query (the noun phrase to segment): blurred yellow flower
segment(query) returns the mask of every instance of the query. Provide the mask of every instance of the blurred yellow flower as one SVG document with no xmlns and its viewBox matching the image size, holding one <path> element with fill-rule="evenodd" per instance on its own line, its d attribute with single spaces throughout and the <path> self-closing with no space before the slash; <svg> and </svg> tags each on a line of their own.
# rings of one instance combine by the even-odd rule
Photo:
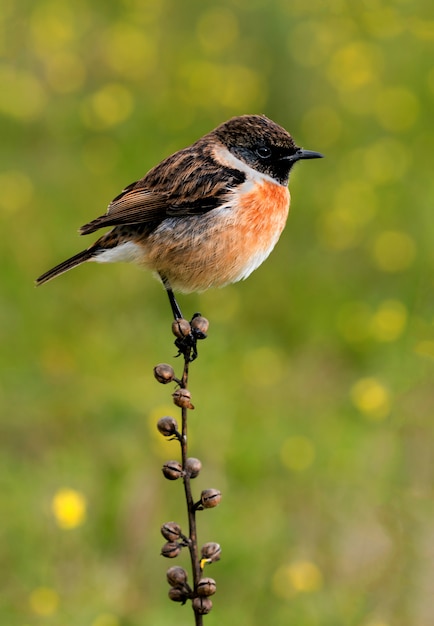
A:
<svg viewBox="0 0 434 626">
<path fill-rule="evenodd" d="M 384 231 L 378 235 L 374 243 L 372 252 L 375 263 L 382 271 L 392 273 L 403 271 L 409 267 L 413 262 L 416 255 L 416 245 L 414 241 L 408 234 L 398 231 Z"/>
<path fill-rule="evenodd" d="M 375 339 L 382 342 L 390 342 L 396 340 L 404 331 L 407 320 L 407 309 L 400 301 L 392 300 L 385 300 L 380 305 L 378 309 L 371 318 L 371 332 Z"/>
<path fill-rule="evenodd" d="M 34 193 L 34 188 L 31 180 L 28 175 L 18 170 L 10 170 L 0 173 L 0 187 L 1 191 L 0 198 L 0 207 L 6 211 L 14 212 L 21 209 L 30 202 Z"/>
<path fill-rule="evenodd" d="M 29 72 L 25 71 L 18 71 L 5 65 L 0 65 L 0 112 L 6 115 L 24 122 L 31 121 L 39 117 L 42 113 L 45 107 L 47 99 L 45 91 L 41 82 L 38 78 Z"/>
<path fill-rule="evenodd" d="M 356 382 L 351 389 L 350 393 L 352 401 L 356 408 L 369 419 L 376 421 L 384 420 L 390 412 L 391 401 L 390 394 L 386 387 L 376 379 L 372 377 L 367 377 Z"/>
<path fill-rule="evenodd" d="M 381 49 L 373 44 L 361 41 L 354 41 L 340 48 L 332 57 L 328 67 L 327 74 L 330 81 L 337 89 L 344 91 L 352 91 L 378 80 L 383 66 L 383 55 Z"/>
<path fill-rule="evenodd" d="M 58 526 L 64 529 L 69 529 L 76 528 L 85 522 L 87 505 L 85 496 L 80 492 L 73 489 L 66 488 L 62 488 L 55 493 L 52 502 L 52 510 Z"/>
<path fill-rule="evenodd" d="M 237 18 L 234 12 L 226 7 L 213 7 L 206 10 L 200 15 L 197 26 L 197 36 L 201 45 L 206 52 L 218 54 L 227 49 L 239 38 L 239 30 Z"/>
<path fill-rule="evenodd" d="M 390 137 L 385 137 L 366 147 L 362 156 L 364 169 L 367 178 L 375 184 L 382 184 L 395 181 L 399 181 L 407 171 L 413 156 L 411 151 L 408 146 L 401 141 Z"/>
<path fill-rule="evenodd" d="M 299 560 L 278 568 L 273 576 L 272 583 L 274 594 L 287 600 L 297 593 L 308 593 L 317 591 L 323 586 L 323 577 L 321 572 L 317 566 L 313 562 L 304 560 Z"/>
<path fill-rule="evenodd" d="M 29 603 L 32 611 L 38 615 L 47 617 L 53 615 L 57 611 L 59 603 L 59 596 L 55 590 L 47 587 L 38 587 L 32 591 L 29 597 Z"/>
<path fill-rule="evenodd" d="M 78 56 L 69 52 L 64 52 L 60 51 L 46 56 L 44 59 L 45 71 L 48 83 L 54 91 L 61 93 L 71 93 L 80 89 L 85 81 L 86 73 L 86 68 L 84 64 Z"/>
<path fill-rule="evenodd" d="M 124 85 L 116 83 L 110 83 L 105 85 L 93 94 L 83 103 L 82 112 L 82 117 L 87 126 L 99 130 L 105 129 L 116 125 L 122 122 L 130 116 L 134 107 L 134 101 L 131 92 Z"/>
</svg>

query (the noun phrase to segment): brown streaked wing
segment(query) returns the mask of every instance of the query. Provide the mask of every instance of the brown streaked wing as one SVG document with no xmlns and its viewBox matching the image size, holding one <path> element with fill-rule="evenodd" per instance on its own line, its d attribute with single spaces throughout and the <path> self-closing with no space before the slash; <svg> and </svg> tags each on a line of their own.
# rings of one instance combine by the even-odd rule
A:
<svg viewBox="0 0 434 626">
<path fill-rule="evenodd" d="M 207 154 L 198 151 L 197 143 L 195 149 L 191 148 L 182 150 L 169 157 L 155 167 L 142 180 L 129 184 L 109 205 L 106 214 L 97 218 L 80 228 L 80 234 L 89 234 L 103 227 L 125 224 L 160 222 L 167 216 L 179 216 L 205 213 L 220 205 L 227 193 L 245 180 L 245 174 L 239 170 L 223 167 Z"/>
<path fill-rule="evenodd" d="M 105 215 L 99 217 L 80 228 L 80 234 L 89 234 L 103 227 L 125 224 L 145 223 L 164 219 L 168 206 L 169 195 L 151 191 L 145 188 L 133 188 L 138 183 L 134 183 L 129 186 L 109 204 L 107 212 Z"/>
</svg>

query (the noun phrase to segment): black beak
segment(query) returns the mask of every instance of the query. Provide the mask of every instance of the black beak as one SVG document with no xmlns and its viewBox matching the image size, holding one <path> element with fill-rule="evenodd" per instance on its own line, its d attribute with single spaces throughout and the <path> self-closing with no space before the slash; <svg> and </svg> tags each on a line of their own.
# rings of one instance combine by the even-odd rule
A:
<svg viewBox="0 0 434 626">
<path fill-rule="evenodd" d="M 322 158 L 325 156 L 318 152 L 317 152 L 300 148 L 292 155 L 284 157 L 285 160 L 288 160 L 294 163 L 299 160 L 304 159 L 309 159 Z"/>
</svg>

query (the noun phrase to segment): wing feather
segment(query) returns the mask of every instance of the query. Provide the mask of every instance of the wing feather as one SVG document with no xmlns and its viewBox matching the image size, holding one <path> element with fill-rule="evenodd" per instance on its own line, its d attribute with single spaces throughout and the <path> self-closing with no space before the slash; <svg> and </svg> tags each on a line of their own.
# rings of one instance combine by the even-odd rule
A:
<svg viewBox="0 0 434 626">
<path fill-rule="evenodd" d="M 224 196 L 232 189 L 245 180 L 245 174 L 237 170 L 223 167 L 202 151 L 198 145 L 193 145 L 170 156 L 150 171 L 144 178 L 129 185 L 109 204 L 106 214 L 95 219 L 80 228 L 80 234 L 89 234 L 103 227 L 126 224 L 159 223 L 169 216 L 196 215 L 210 211 L 220 205 Z"/>
</svg>

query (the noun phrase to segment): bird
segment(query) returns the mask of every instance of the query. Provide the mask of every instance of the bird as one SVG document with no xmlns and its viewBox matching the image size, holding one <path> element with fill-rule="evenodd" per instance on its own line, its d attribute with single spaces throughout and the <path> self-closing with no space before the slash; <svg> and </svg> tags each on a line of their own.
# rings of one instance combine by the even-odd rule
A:
<svg viewBox="0 0 434 626">
<path fill-rule="evenodd" d="M 36 281 L 36 285 L 41 285 L 85 262 L 92 261 L 103 263 L 120 261 L 133 262 L 150 269 L 161 281 L 168 295 L 174 320 L 182 319 L 182 313 L 173 292 L 202 292 L 210 288 L 219 287 L 245 279 L 270 255 L 285 226 L 290 206 L 289 175 L 295 163 L 300 160 L 322 158 L 321 153 L 298 147 L 290 134 L 280 125 L 263 115 L 252 114 L 232 117 L 187 147 L 172 154 L 151 169 L 143 178 L 128 185 L 109 204 L 106 213 L 79 228 L 80 235 L 87 235 L 105 227 L 112 228 L 88 247 L 42 274 Z"/>
</svg>

